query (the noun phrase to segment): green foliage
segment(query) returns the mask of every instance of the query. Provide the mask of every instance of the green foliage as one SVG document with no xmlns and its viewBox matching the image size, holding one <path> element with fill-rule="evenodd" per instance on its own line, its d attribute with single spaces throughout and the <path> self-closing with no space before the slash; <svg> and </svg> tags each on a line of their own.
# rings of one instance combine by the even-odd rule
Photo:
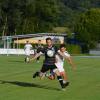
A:
<svg viewBox="0 0 100 100">
<path fill-rule="evenodd" d="M 81 54 L 81 47 L 79 45 L 67 44 L 66 49 L 67 47 L 68 52 L 72 54 Z"/>
<path fill-rule="evenodd" d="M 76 25 L 78 18 L 79 14 L 85 12 L 89 9 L 93 7 L 95 8 L 96 6 L 98 9 L 99 5 L 99 0 L 95 0 L 95 3 L 94 0 L 58 0 L 0 0 L 0 35 L 8 35 L 21 34 L 25 34 L 37 32 L 51 32 L 53 27 L 68 27 L 70 31 L 74 31 L 74 26 Z M 99 31 L 98 27 L 96 30 L 99 32 Z M 93 27 L 97 26 L 95 25 L 95 23 Z M 88 33 L 88 32 L 86 29 L 85 31 Z M 90 22 L 93 23 L 95 22 Z"/>
<path fill-rule="evenodd" d="M 92 43 L 100 40 L 100 9 L 98 8 L 94 9 L 91 9 L 88 11 L 80 15 L 79 19 L 75 27 L 75 31 L 77 34 L 78 32 L 77 37 L 80 41 L 83 41 L 87 43 L 92 44 Z"/>
<path fill-rule="evenodd" d="M 67 27 L 54 27 L 52 30 L 52 32 L 57 33 L 71 33 L 70 29 Z"/>
<path fill-rule="evenodd" d="M 19 1 L 21 0 L 16 0 L 10 1 L 12 0 L 7 1 L 9 0 L 4 1 L 2 0 L 0 3 L 1 3 L 0 7 L 0 11 L 1 17 L 0 21 L 2 21 L 2 23 L 0 29 L 1 33 L 3 31 L 5 31 L 5 35 L 22 34 L 30 33 L 35 32 L 45 32 L 51 29 L 56 22 L 56 18 L 59 11 L 59 6 L 55 3 L 58 1 L 50 0 L 27 0 Z M 5 30 L 4 28 L 5 25 Z M 2 12 L 4 13 L 1 13 Z"/>
<path fill-rule="evenodd" d="M 57 16 L 58 16 L 59 10 L 59 6 L 55 3 L 58 1 L 54 0 L 56 1 L 52 0 L 38 0 L 40 1 L 35 1 L 35 19 L 36 17 L 35 22 L 35 32 L 42 32 L 40 31 L 45 32 L 51 30 L 54 25 L 55 25 Z"/>
</svg>

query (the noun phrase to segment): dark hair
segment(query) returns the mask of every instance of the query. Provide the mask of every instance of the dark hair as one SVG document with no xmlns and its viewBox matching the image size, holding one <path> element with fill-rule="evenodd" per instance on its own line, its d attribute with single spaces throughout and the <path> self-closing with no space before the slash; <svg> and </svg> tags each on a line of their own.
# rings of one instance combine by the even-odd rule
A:
<svg viewBox="0 0 100 100">
<path fill-rule="evenodd" d="M 42 40 L 37 40 L 40 41 Z"/>
<path fill-rule="evenodd" d="M 29 43 L 28 39 L 26 42 L 27 43 Z"/>
<path fill-rule="evenodd" d="M 49 40 L 53 41 L 52 40 L 49 36 L 49 38 L 46 38 L 46 42 Z"/>
<path fill-rule="evenodd" d="M 64 48 L 67 46 L 65 44 L 61 44 L 60 47 L 61 48 L 65 47 Z"/>
</svg>

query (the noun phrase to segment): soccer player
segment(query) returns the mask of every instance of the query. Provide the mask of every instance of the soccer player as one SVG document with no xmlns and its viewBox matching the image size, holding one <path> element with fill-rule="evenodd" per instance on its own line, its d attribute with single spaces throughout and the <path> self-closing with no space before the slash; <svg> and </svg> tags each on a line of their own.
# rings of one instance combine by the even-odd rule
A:
<svg viewBox="0 0 100 100">
<path fill-rule="evenodd" d="M 41 44 L 41 40 L 38 40 L 38 44 L 35 46 L 36 50 L 36 54 L 37 53 L 43 49 L 43 45 Z M 38 64 L 39 62 L 40 57 L 41 56 L 37 57 L 36 61 L 37 61 Z"/>
<path fill-rule="evenodd" d="M 57 79 L 58 79 L 60 84 L 63 90 L 67 85 L 68 87 L 69 83 L 70 82 L 63 83 L 63 80 L 58 69 L 55 64 L 56 60 L 56 57 L 55 56 L 58 50 L 57 49 L 52 43 L 52 39 L 51 38 L 47 38 L 46 41 L 47 47 L 45 47 L 40 51 L 37 53 L 35 57 L 30 60 L 35 59 L 42 54 L 46 55 L 45 56 L 45 57 L 42 68 L 41 68 L 40 72 L 36 72 L 33 76 L 34 79 L 36 76 L 40 76 L 42 79 L 44 77 L 47 71 L 52 70 L 53 70 L 53 72 L 57 75 Z M 51 54 L 49 57 L 48 52 L 49 52 L 52 51 L 53 53 L 52 57 Z"/>
<path fill-rule="evenodd" d="M 64 83 L 68 82 L 68 78 L 64 68 L 64 60 L 66 60 L 72 67 L 74 71 L 76 67 L 75 66 L 71 58 L 70 54 L 66 51 L 66 47 L 65 44 L 61 44 L 60 47 L 59 51 L 58 49 L 58 54 L 56 54 L 56 61 L 55 65 L 56 65 L 59 71 L 61 76 L 62 76 L 64 81 L 63 80 Z M 51 79 L 55 79 L 55 77 L 52 71 L 51 70 L 51 75 L 47 78 Z M 53 75 L 52 76 L 52 74 L 53 74 Z"/>
<path fill-rule="evenodd" d="M 28 42 L 30 41 L 26 41 L 26 45 L 25 43 L 24 49 L 26 57 L 25 58 L 25 62 L 29 62 L 29 57 L 32 49 L 32 45 Z"/>
</svg>

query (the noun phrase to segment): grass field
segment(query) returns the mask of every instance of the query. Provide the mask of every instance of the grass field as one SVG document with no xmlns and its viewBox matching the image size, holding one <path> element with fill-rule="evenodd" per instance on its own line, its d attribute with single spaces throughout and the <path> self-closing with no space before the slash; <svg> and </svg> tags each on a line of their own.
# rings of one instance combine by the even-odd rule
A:
<svg viewBox="0 0 100 100">
<path fill-rule="evenodd" d="M 42 57 L 40 63 L 33 62 L 28 64 L 25 64 L 23 60 L 24 60 L 24 57 L 22 56 L 6 56 L 0 55 L 0 100 L 100 100 L 100 58 L 91 58 L 73 57 L 74 61 L 75 62 L 77 66 L 77 69 L 74 73 L 71 69 L 70 64 L 69 66 L 66 62 L 65 64 L 65 68 L 68 74 L 69 80 L 70 80 L 70 84 L 66 89 L 66 91 L 61 91 L 59 83 L 55 80 L 52 81 L 47 79 L 42 80 L 38 79 L 40 78 L 32 79 L 32 74 L 40 68 L 42 64 Z"/>
</svg>

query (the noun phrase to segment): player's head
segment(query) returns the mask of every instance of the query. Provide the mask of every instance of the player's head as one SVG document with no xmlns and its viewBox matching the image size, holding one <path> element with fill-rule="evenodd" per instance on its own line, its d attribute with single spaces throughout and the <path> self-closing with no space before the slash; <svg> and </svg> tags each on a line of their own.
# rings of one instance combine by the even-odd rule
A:
<svg viewBox="0 0 100 100">
<path fill-rule="evenodd" d="M 26 41 L 27 45 L 29 42 L 30 41 Z"/>
<path fill-rule="evenodd" d="M 41 40 L 38 40 L 38 44 L 41 44 Z"/>
<path fill-rule="evenodd" d="M 61 52 L 65 52 L 66 50 L 66 45 L 65 44 L 61 44 L 60 46 L 60 50 Z"/>
<path fill-rule="evenodd" d="M 46 42 L 49 47 L 52 46 L 52 39 L 50 38 L 46 38 Z"/>
</svg>

